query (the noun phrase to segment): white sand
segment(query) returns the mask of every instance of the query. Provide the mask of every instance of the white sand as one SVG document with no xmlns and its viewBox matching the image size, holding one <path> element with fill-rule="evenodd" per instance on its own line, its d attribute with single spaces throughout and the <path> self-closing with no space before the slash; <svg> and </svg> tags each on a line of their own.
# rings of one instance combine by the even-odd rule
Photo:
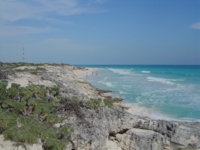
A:
<svg viewBox="0 0 200 150">
<path fill-rule="evenodd" d="M 82 69 L 74 69 L 73 71 L 76 76 L 80 78 L 86 77 L 93 73 L 95 73 L 95 69 L 91 68 L 86 68 Z"/>
</svg>

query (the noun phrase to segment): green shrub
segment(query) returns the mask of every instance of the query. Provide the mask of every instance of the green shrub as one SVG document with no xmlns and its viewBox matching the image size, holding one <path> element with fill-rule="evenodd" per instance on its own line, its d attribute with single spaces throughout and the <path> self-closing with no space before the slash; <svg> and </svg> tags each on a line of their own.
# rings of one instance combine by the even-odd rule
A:
<svg viewBox="0 0 200 150">
<path fill-rule="evenodd" d="M 80 99 L 79 101 L 78 98 L 74 96 L 72 98 L 72 103 L 78 105 L 80 103 Z"/>
<path fill-rule="evenodd" d="M 37 67 L 35 68 L 37 69 L 27 69 L 29 68 L 21 69 L 15 69 L 16 72 L 29 72 L 30 74 L 37 75 L 38 71 L 46 71 L 46 69 L 45 68 Z"/>
<path fill-rule="evenodd" d="M 37 101 L 37 106 L 36 104 L 37 108 L 36 106 L 35 109 L 34 113 L 37 114 L 43 114 L 41 115 L 49 114 L 51 111 L 52 107 L 51 103 L 49 103 L 45 101 L 41 100 L 37 100 L 36 103 Z"/>
<path fill-rule="evenodd" d="M 18 89 L 19 95 L 20 96 L 22 101 L 26 101 L 33 97 L 33 95 L 32 91 L 28 90 L 30 89 L 24 88 L 20 88 Z"/>
<path fill-rule="evenodd" d="M 2 80 L 0 83 L 0 94 L 1 96 L 5 96 L 6 94 L 6 88 L 8 84 L 9 83 L 5 80 Z"/>
<path fill-rule="evenodd" d="M 45 143 L 45 147 L 48 149 L 56 150 L 60 150 L 64 149 L 64 148 L 66 144 L 66 142 L 65 141 L 61 141 L 55 138 L 48 138 Z"/>
<path fill-rule="evenodd" d="M 47 126 L 48 127 L 44 129 L 41 133 L 41 137 L 42 141 L 44 141 L 49 138 L 56 138 L 56 134 L 57 132 L 56 131 L 53 127 Z"/>
<path fill-rule="evenodd" d="M 19 114 L 24 114 L 24 113 L 26 106 L 26 102 L 24 101 L 20 102 L 15 102 L 14 109 L 13 107 L 13 112 L 15 112 Z"/>
<path fill-rule="evenodd" d="M 113 108 L 113 105 L 114 101 L 109 99 L 104 99 L 104 104 L 110 108 Z"/>
<path fill-rule="evenodd" d="M 0 106 L 4 101 L 4 100 L 8 99 L 4 96 L 0 95 Z"/>
<path fill-rule="evenodd" d="M 2 108 L 5 108 L 3 109 L 8 108 L 13 108 L 15 106 L 16 102 L 14 100 L 10 99 L 5 99 L 7 100 L 4 100 L 2 104 Z"/>
<path fill-rule="evenodd" d="M 5 111 L 2 111 L 1 109 L 0 114 L 0 133 L 9 127 L 13 126 L 14 124 L 15 126 L 17 115 L 16 114 Z"/>
<path fill-rule="evenodd" d="M 17 89 L 21 86 L 19 84 L 13 83 L 11 84 L 11 88 L 13 88 Z"/>
<path fill-rule="evenodd" d="M 56 101 L 52 101 L 51 104 L 53 107 L 57 107 L 60 106 L 60 102 Z"/>
<path fill-rule="evenodd" d="M 7 90 L 7 94 L 9 98 L 14 98 L 18 93 L 18 89 L 17 89 L 13 87 L 12 87 Z"/>
<path fill-rule="evenodd" d="M 46 123 L 50 124 L 54 124 L 59 122 L 59 120 L 58 116 L 53 114 L 49 114 L 46 119 Z"/>
<path fill-rule="evenodd" d="M 33 75 L 37 75 L 37 71 L 30 71 L 29 73 Z"/>
<path fill-rule="evenodd" d="M 44 99 L 46 94 L 47 89 L 46 88 L 44 85 L 42 85 L 38 87 L 38 92 L 41 99 Z"/>
<path fill-rule="evenodd" d="M 55 85 L 56 86 L 54 86 L 50 88 L 50 93 L 54 93 L 54 96 L 58 96 L 60 93 L 60 87 Z"/>
<path fill-rule="evenodd" d="M 60 133 L 65 136 L 69 136 L 73 131 L 73 127 L 72 129 L 69 125 L 65 125 L 61 128 L 61 132 Z"/>
<path fill-rule="evenodd" d="M 90 99 L 86 104 L 87 106 L 95 109 L 99 108 L 101 103 L 101 99 Z"/>
<path fill-rule="evenodd" d="M 46 71 L 46 69 L 45 68 L 37 67 L 36 66 L 36 70 L 39 71 Z"/>
<path fill-rule="evenodd" d="M 99 108 L 102 100 L 100 99 L 90 99 L 90 100 L 86 102 L 86 104 L 87 106 L 95 109 Z M 105 99 L 103 100 L 106 107 L 107 105 L 109 108 L 113 108 L 114 104 L 114 101 L 113 100 Z"/>
<path fill-rule="evenodd" d="M 36 143 L 38 138 L 39 138 L 36 133 L 32 132 L 30 129 L 26 129 L 22 127 L 18 127 L 14 126 L 10 128 L 4 132 L 3 133 L 5 139 L 7 140 L 11 140 L 17 142 L 25 142 L 31 144 Z"/>
<path fill-rule="evenodd" d="M 38 138 L 40 138 L 40 134 L 43 129 L 44 128 L 42 124 L 38 121 L 31 117 L 21 117 L 16 119 L 17 125 L 15 126 L 13 126 L 4 131 L 3 134 L 6 140 L 12 140 L 16 142 L 25 142 L 31 144 L 36 143 Z"/>
<path fill-rule="evenodd" d="M 27 87 L 21 87 L 17 84 L 12 84 L 10 89 L 6 89 L 7 85 L 7 81 L 0 81 L 0 134 L 3 134 L 5 139 L 10 140 L 17 142 L 27 143 L 31 144 L 36 143 L 38 138 L 42 139 L 43 146 L 50 150 L 51 149 L 60 150 L 64 148 L 67 142 L 67 137 L 69 137 L 73 130 L 70 126 L 66 125 L 59 129 L 54 128 L 52 124 L 58 123 L 61 121 L 57 114 L 52 111 L 58 108 L 61 104 L 56 98 L 49 101 L 46 94 L 48 89 L 54 96 L 60 96 L 60 90 L 58 86 L 48 88 L 44 86 L 31 85 Z"/>
</svg>

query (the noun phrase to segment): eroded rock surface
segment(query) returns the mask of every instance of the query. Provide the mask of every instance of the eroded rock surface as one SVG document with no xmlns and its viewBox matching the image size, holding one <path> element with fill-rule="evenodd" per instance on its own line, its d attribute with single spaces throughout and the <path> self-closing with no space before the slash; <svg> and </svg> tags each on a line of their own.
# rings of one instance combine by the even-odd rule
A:
<svg viewBox="0 0 200 150">
<path fill-rule="evenodd" d="M 85 109 L 81 110 L 85 113 L 84 119 L 84 123 L 80 122 L 79 126 L 74 126 L 78 132 L 73 134 L 71 139 L 76 147 L 78 142 L 80 147 L 83 147 L 89 143 L 92 144 L 90 148 L 99 150 L 110 146 L 105 144 L 106 142 L 109 143 L 108 140 L 113 142 L 120 148 L 126 150 L 144 150 L 174 149 L 174 145 L 170 143 L 177 143 L 176 147 L 181 148 L 185 148 L 192 145 L 195 149 L 199 148 L 200 138 L 199 139 L 200 132 L 199 128 L 200 124 L 199 123 L 193 124 L 194 123 L 173 122 L 158 120 L 154 120 L 143 118 L 138 116 L 134 116 L 122 110 L 118 109 L 112 109 L 103 107 L 96 110 L 89 110 Z M 77 118 L 73 121 L 69 122 L 69 119 L 64 120 L 68 123 L 77 124 Z M 78 137 L 79 140 L 74 142 L 74 139 Z M 84 125 L 85 120 L 86 124 Z M 190 127 L 187 126 L 190 125 Z"/>
</svg>

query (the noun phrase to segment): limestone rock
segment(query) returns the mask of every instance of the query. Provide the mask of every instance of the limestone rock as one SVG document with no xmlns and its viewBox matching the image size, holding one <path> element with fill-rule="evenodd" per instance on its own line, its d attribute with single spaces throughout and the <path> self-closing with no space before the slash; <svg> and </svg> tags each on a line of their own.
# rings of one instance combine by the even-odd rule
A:
<svg viewBox="0 0 200 150">
<path fill-rule="evenodd" d="M 119 147 L 115 142 L 117 141 L 114 142 L 110 140 L 108 140 L 107 143 L 107 150 L 122 150 L 121 147 Z"/>
<path fill-rule="evenodd" d="M 164 147 L 170 144 L 167 138 L 168 137 L 165 137 L 160 134 L 153 131 L 147 130 L 137 129 L 133 128 L 129 130 L 124 134 L 117 134 L 116 137 L 117 141 L 119 141 L 119 145 L 122 149 L 133 150 L 160 150 L 164 149 Z"/>
</svg>

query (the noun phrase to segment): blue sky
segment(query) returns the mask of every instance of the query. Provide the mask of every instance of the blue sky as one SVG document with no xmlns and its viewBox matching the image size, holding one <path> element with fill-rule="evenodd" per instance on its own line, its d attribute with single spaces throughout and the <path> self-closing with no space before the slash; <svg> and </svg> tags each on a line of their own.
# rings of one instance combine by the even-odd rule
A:
<svg viewBox="0 0 200 150">
<path fill-rule="evenodd" d="M 88 64 L 200 64 L 200 0 L 0 0 L 0 61 L 5 62 L 18 62 L 22 61 L 22 49 L 25 48 L 25 62 L 42 63 L 46 62 L 53 63 Z"/>
</svg>

